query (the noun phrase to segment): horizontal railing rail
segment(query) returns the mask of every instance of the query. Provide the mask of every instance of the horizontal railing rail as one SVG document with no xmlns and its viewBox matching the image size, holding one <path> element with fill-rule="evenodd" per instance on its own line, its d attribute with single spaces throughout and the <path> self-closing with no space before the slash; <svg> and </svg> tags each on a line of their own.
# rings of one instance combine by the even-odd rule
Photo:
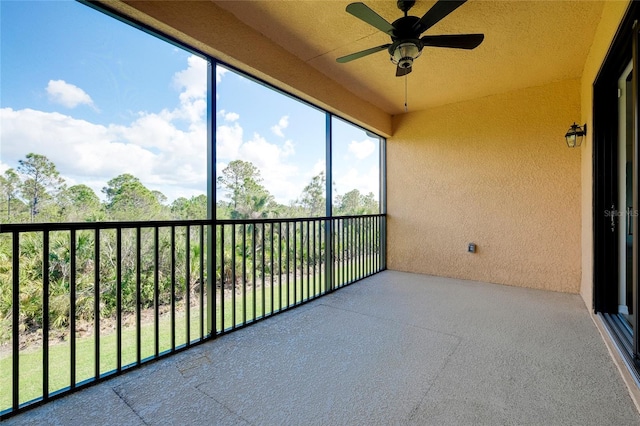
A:
<svg viewBox="0 0 640 426">
<path fill-rule="evenodd" d="M 36 223 L 0 225 L 0 420 L 28 408 L 225 333 L 235 330 L 299 305 L 385 269 L 385 240 L 386 216 L 382 214 L 340 217 L 227 220 L 190 220 L 131 222 Z"/>
</svg>

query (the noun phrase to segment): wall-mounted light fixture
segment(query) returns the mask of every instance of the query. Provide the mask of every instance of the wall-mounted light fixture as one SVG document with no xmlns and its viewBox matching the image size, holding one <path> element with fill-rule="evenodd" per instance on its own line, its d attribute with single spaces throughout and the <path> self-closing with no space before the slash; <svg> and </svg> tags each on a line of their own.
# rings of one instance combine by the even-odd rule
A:
<svg viewBox="0 0 640 426">
<path fill-rule="evenodd" d="M 565 136 L 567 146 L 571 148 L 580 147 L 584 137 L 587 132 L 587 125 L 585 124 L 581 127 L 574 122 L 571 126 L 567 132 Z"/>
</svg>

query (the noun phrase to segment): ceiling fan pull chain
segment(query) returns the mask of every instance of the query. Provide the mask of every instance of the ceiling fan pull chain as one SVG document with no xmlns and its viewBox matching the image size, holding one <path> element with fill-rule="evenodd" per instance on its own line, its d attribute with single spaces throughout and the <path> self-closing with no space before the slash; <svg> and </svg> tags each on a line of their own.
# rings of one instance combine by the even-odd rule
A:
<svg viewBox="0 0 640 426">
<path fill-rule="evenodd" d="M 405 108 L 405 112 L 408 112 L 408 102 L 407 97 L 408 99 L 407 92 L 408 94 L 407 87 L 408 82 L 407 84 L 408 75 L 405 75 Z"/>
</svg>

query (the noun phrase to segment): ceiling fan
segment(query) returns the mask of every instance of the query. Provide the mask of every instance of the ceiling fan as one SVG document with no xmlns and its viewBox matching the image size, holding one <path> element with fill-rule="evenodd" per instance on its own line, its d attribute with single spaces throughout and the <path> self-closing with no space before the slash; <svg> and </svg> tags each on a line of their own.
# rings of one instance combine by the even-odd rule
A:
<svg viewBox="0 0 640 426">
<path fill-rule="evenodd" d="M 408 16 L 408 11 L 415 5 L 415 0 L 397 0 L 397 7 L 404 12 L 404 17 L 399 18 L 391 24 L 362 2 L 352 3 L 347 6 L 346 11 L 356 17 L 390 36 L 393 42 L 337 58 L 337 63 L 344 63 L 387 49 L 391 57 L 391 61 L 397 66 L 396 77 L 405 76 L 412 71 L 413 62 L 421 53 L 424 46 L 464 49 L 475 49 L 484 39 L 484 34 L 427 35 L 419 36 L 467 1 L 465 0 L 438 0 L 435 5 L 420 18 L 413 16 Z"/>
</svg>

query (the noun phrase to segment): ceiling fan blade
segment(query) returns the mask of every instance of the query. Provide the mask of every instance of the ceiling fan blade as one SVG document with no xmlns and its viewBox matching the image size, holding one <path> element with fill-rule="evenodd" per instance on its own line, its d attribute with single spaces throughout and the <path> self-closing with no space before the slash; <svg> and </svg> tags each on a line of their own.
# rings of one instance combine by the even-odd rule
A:
<svg viewBox="0 0 640 426">
<path fill-rule="evenodd" d="M 431 35 L 424 36 L 420 39 L 424 46 L 439 47 L 463 49 L 473 49 L 482 43 L 485 34 L 461 34 L 459 35 L 437 35 L 429 36 Z"/>
<path fill-rule="evenodd" d="M 412 67 L 404 68 L 402 68 L 398 66 L 396 70 L 396 77 L 401 77 L 406 75 L 412 72 Z"/>
<path fill-rule="evenodd" d="M 354 16 L 385 33 L 392 35 L 395 28 L 387 21 L 363 3 L 358 2 L 349 4 L 346 8 L 346 11 Z"/>
<path fill-rule="evenodd" d="M 358 52 L 347 55 L 336 59 L 337 63 L 344 63 L 349 62 L 362 57 L 387 49 L 392 44 L 386 44 L 379 46 L 375 47 Z"/>
<path fill-rule="evenodd" d="M 414 24 L 413 29 L 417 31 L 420 34 L 430 28 L 452 12 L 466 2 L 466 0 L 439 0 L 419 21 Z"/>
</svg>

